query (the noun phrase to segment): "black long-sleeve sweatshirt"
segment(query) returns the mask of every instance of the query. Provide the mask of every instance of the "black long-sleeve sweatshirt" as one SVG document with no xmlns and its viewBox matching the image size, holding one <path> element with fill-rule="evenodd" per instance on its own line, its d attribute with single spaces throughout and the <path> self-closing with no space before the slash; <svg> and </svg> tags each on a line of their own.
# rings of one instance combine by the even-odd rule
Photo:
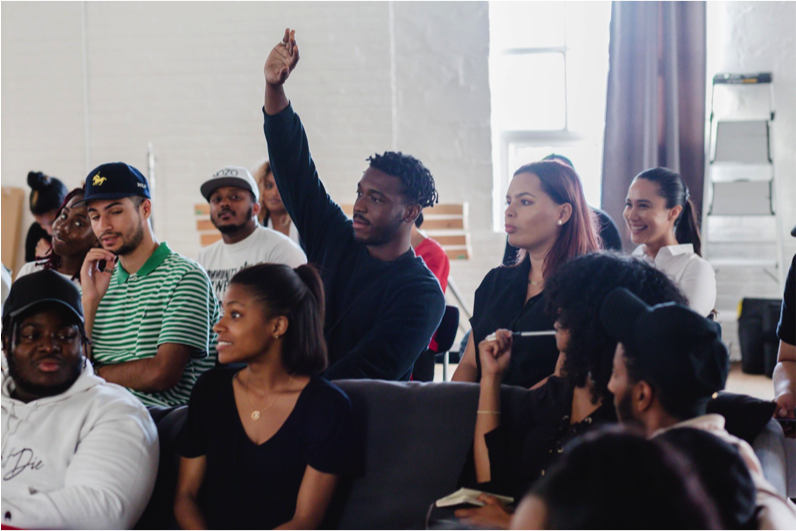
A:
<svg viewBox="0 0 796 531">
<path fill-rule="evenodd" d="M 329 367 L 324 376 L 329 379 L 363 378 L 393 380 L 408 380 L 417 357 L 425 349 L 441 320 L 445 306 L 445 299 L 437 280 L 412 249 L 391 263 L 372 258 L 364 245 L 354 241 L 352 222 L 329 196 L 320 180 L 309 149 L 308 139 L 299 117 L 290 105 L 276 115 L 267 115 L 264 110 L 264 129 L 272 172 L 283 202 L 303 241 L 309 262 L 319 268 L 326 294 L 325 333 L 329 356 Z"/>
</svg>

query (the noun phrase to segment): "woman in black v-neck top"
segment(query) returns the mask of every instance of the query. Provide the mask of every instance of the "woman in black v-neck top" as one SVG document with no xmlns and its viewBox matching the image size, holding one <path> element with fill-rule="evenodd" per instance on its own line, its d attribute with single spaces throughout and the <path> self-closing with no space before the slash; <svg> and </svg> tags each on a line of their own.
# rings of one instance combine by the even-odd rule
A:
<svg viewBox="0 0 796 531">
<path fill-rule="evenodd" d="M 285 524 L 297 528 L 319 528 L 340 476 L 351 472 L 354 466 L 355 442 L 352 435 L 351 402 L 342 390 L 318 376 L 327 363 L 323 332 L 323 292 L 320 278 L 312 266 L 304 265 L 294 270 L 280 264 L 262 264 L 240 270 L 233 278 L 224 299 L 224 315 L 213 329 L 218 335 L 219 362 L 238 366 L 212 369 L 198 378 L 190 399 L 188 416 L 176 443 L 182 456 L 174 513 L 182 528 L 271 529 Z"/>
<path fill-rule="evenodd" d="M 476 346 L 498 328 L 519 331 L 537 331 L 552 330 L 555 316 L 546 314 L 544 299 L 544 281 L 560 266 L 575 257 L 599 249 L 598 225 L 596 219 L 586 203 L 579 177 L 571 167 L 553 160 L 527 164 L 516 171 L 507 191 L 506 230 L 510 244 L 521 249 L 516 265 L 498 267 L 489 272 L 476 291 L 471 333 L 464 355 L 452 379 L 456 381 L 480 381 L 481 369 Z M 559 354 L 554 337 L 520 338 L 504 377 L 503 383 L 530 388 L 554 372 Z"/>
</svg>

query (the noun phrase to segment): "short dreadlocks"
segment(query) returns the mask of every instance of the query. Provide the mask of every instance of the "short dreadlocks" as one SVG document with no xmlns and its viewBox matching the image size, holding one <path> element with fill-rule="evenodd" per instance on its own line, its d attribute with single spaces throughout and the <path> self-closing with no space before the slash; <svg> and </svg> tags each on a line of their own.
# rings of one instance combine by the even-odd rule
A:
<svg viewBox="0 0 796 531">
<path fill-rule="evenodd" d="M 418 204 L 423 208 L 430 207 L 439 202 L 438 194 L 435 188 L 434 179 L 430 172 L 418 159 L 400 152 L 392 152 L 388 151 L 380 155 L 376 154 L 368 158 L 371 167 L 383 172 L 388 175 L 399 178 L 402 182 L 404 188 L 403 192 L 412 204 Z"/>
</svg>

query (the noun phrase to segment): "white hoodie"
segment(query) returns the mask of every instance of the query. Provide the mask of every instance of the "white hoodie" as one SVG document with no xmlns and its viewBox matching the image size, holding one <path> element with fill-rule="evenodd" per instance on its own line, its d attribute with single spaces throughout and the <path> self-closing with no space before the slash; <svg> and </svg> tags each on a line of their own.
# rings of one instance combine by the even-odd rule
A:
<svg viewBox="0 0 796 531">
<path fill-rule="evenodd" d="M 94 374 L 88 361 L 86 366 L 74 384 L 62 394 L 25 403 L 10 397 L 15 384 L 6 373 L 2 379 L 2 524 L 14 527 L 40 529 L 44 528 L 121 529 L 133 527 L 144 510 L 153 490 L 158 467 L 159 449 L 156 426 L 145 407 L 124 388 L 107 382 Z"/>
</svg>

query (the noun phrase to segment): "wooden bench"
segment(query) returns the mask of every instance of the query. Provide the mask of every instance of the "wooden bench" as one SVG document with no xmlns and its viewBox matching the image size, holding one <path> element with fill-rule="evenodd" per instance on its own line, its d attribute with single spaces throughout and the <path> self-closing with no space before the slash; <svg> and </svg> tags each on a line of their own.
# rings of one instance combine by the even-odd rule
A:
<svg viewBox="0 0 796 531">
<path fill-rule="evenodd" d="M 451 260 L 468 260 L 472 255 L 467 221 L 468 215 L 468 203 L 458 204 L 439 204 L 431 208 L 424 209 L 424 222 L 422 226 L 422 230 L 441 245 Z M 221 239 L 221 233 L 215 228 L 210 219 L 209 206 L 206 202 L 194 206 L 197 230 L 199 234 L 201 247 L 206 247 Z M 340 205 L 343 210 L 350 218 L 353 214 L 353 205 Z"/>
<path fill-rule="evenodd" d="M 194 208 L 197 219 L 196 224 L 200 239 L 200 243 L 201 247 L 206 247 L 214 243 L 222 238 L 221 234 L 215 227 L 210 219 L 209 204 L 205 203 L 200 204 L 195 204 Z"/>
</svg>

